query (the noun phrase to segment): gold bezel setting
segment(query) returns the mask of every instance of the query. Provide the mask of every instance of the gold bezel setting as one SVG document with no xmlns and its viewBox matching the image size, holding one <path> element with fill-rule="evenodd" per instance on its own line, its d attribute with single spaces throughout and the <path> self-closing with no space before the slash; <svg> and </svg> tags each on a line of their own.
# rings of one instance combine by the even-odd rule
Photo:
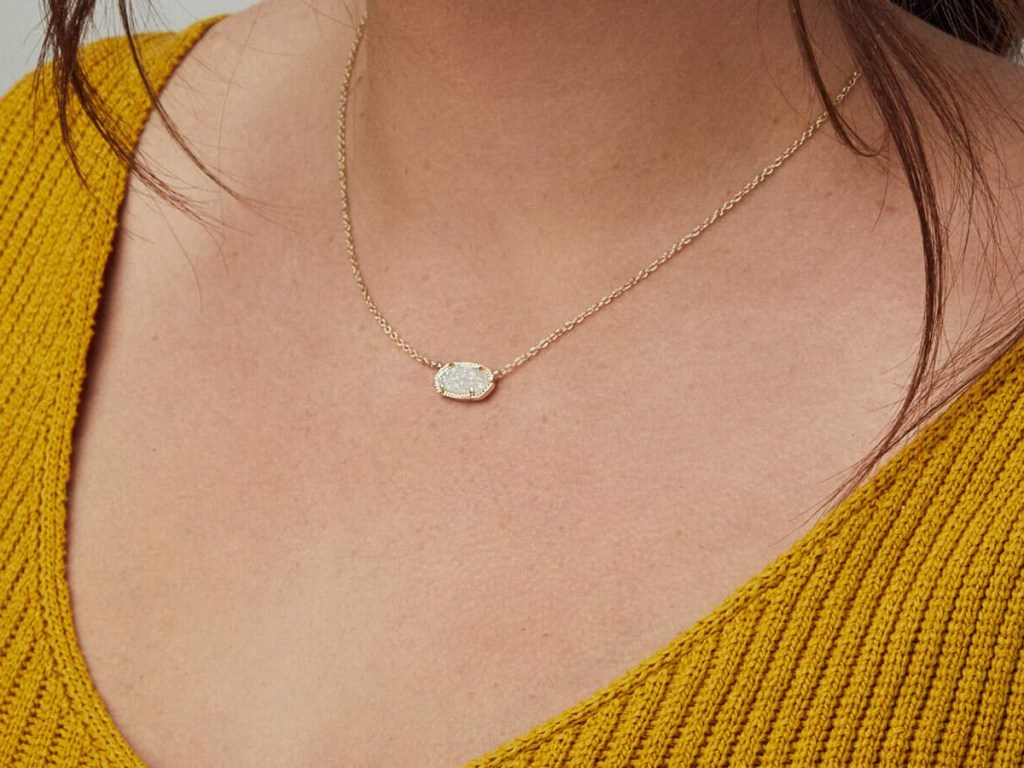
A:
<svg viewBox="0 0 1024 768">
<path fill-rule="evenodd" d="M 493 393 L 495 381 L 494 373 L 486 366 L 478 363 L 463 361 L 446 363 L 436 373 L 434 379 L 435 390 L 444 397 L 457 400 L 481 400 Z"/>
</svg>

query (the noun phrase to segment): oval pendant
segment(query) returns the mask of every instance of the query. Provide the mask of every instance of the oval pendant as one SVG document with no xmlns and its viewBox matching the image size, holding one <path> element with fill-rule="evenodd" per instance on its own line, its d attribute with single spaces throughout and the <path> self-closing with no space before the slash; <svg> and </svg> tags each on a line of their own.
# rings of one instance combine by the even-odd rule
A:
<svg viewBox="0 0 1024 768">
<path fill-rule="evenodd" d="M 451 399 L 462 400 L 480 400 L 486 397 L 493 391 L 495 382 L 494 375 L 490 369 L 483 365 L 471 362 L 452 362 L 444 365 L 435 373 L 434 382 L 436 391 L 443 396 Z"/>
</svg>

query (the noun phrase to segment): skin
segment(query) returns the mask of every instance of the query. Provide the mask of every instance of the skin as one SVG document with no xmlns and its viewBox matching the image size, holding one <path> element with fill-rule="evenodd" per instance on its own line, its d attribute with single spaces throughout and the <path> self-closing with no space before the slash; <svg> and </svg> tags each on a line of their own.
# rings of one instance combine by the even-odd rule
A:
<svg viewBox="0 0 1024 768">
<path fill-rule="evenodd" d="M 165 104 L 182 132 L 221 175 L 258 203 L 248 206 L 223 194 L 191 166 L 155 119 L 146 127 L 140 150 L 220 223 L 204 226 L 131 184 L 105 294 L 74 451 L 68 570 L 79 641 L 98 689 L 129 744 L 152 766 L 457 766 L 581 701 L 691 626 L 807 532 L 813 508 L 885 429 L 911 372 L 923 303 L 923 267 L 912 199 L 886 162 L 855 157 L 825 127 L 775 176 L 658 273 L 506 378 L 483 404 L 452 403 L 433 393 L 430 371 L 404 355 L 378 328 L 353 284 L 346 258 L 333 153 L 340 70 L 358 13 L 330 3 L 272 0 L 220 23 L 192 51 L 165 90 Z M 357 70 L 350 127 L 350 188 L 358 251 L 372 294 L 394 326 L 427 355 L 503 365 L 656 258 L 787 146 L 819 111 L 803 76 L 782 2 L 678 3 L 440 3 L 380 1 Z M 989 269 L 975 242 L 965 249 L 949 312 L 950 337 L 985 325 L 976 312 L 1005 298 L 1021 270 L 1011 258 Z M 913 29 L 966 74 L 1018 93 L 1019 71 L 915 23 Z M 853 69 L 821 4 L 808 3 L 827 83 L 837 91 Z M 869 139 L 881 130 L 865 93 L 855 90 L 844 110 Z M 1007 133 L 1000 148 L 1020 158 L 1020 140 Z"/>
</svg>

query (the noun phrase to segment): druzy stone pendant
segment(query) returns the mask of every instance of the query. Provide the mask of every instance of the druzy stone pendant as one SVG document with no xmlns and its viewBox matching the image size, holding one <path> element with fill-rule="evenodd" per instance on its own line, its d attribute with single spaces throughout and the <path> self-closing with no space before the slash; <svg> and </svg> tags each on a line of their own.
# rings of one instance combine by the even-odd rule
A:
<svg viewBox="0 0 1024 768">
<path fill-rule="evenodd" d="M 480 400 L 486 397 L 493 391 L 495 382 L 494 375 L 490 369 L 483 365 L 471 362 L 452 362 L 446 364 L 439 369 L 435 375 L 434 382 L 436 391 L 444 397 L 459 400 Z"/>
</svg>

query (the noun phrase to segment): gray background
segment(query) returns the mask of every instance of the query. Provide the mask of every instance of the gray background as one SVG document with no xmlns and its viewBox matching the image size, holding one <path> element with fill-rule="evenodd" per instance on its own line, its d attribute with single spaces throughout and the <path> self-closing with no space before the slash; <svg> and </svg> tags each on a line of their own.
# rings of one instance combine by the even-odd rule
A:
<svg viewBox="0 0 1024 768">
<path fill-rule="evenodd" d="M 0 93 L 7 91 L 21 75 L 34 68 L 41 37 L 41 10 L 37 0 L 0 0 Z M 195 20 L 223 12 L 233 12 L 254 4 L 257 0 L 136 0 L 134 4 L 139 27 L 143 29 L 180 28 Z M 117 5 L 112 0 L 101 0 L 98 4 L 98 31 L 101 36 L 119 33 L 120 24 L 108 9 Z M 149 12 L 150 5 L 158 13 Z"/>
</svg>

